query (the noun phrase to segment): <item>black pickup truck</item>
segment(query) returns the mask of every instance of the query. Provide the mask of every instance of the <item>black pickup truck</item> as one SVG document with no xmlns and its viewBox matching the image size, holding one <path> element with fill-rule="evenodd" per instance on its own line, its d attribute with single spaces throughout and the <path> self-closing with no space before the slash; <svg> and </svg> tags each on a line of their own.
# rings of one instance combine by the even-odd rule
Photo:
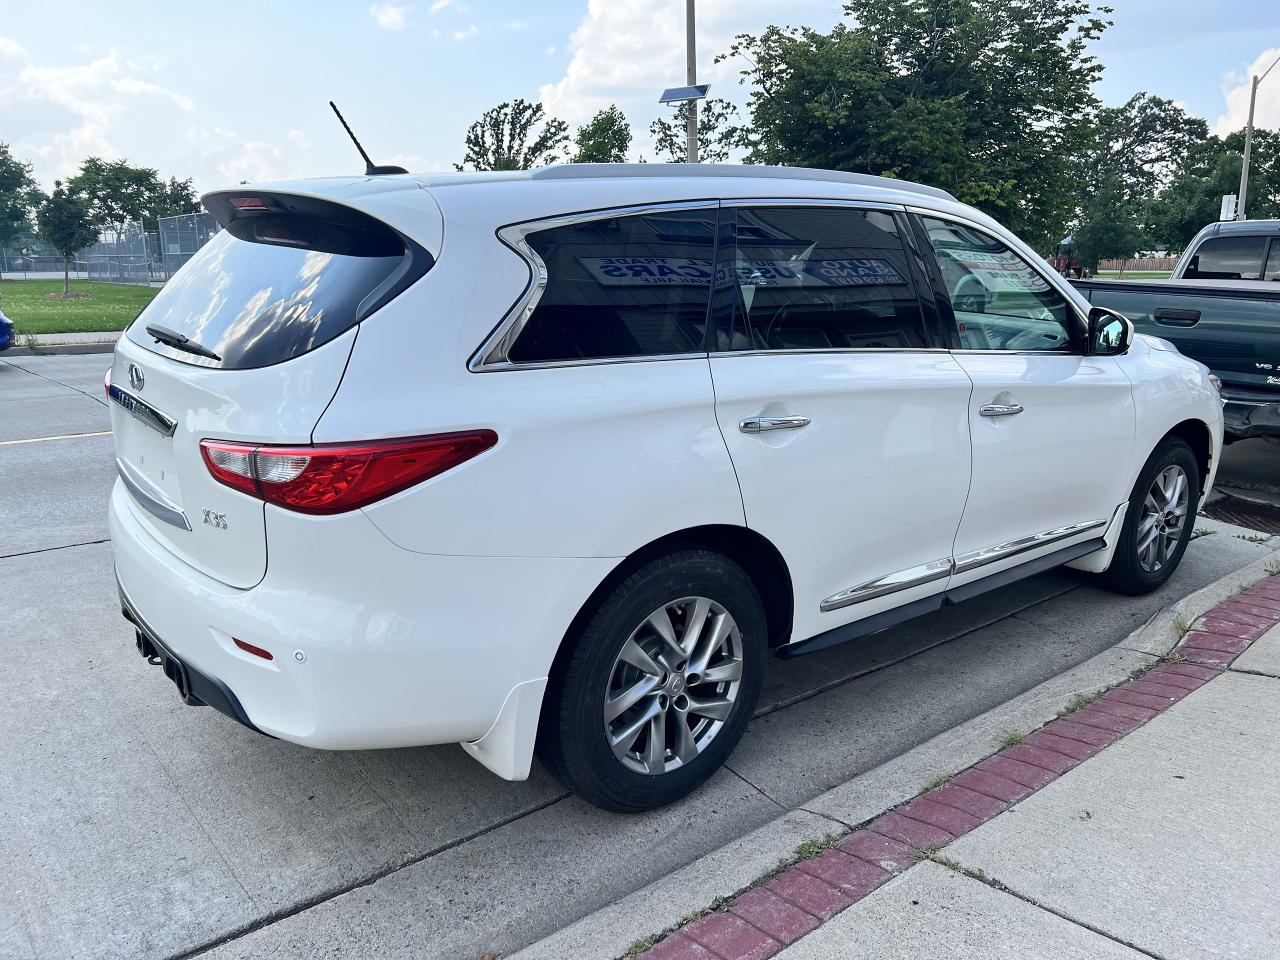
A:
<svg viewBox="0 0 1280 960">
<path fill-rule="evenodd" d="M 1280 437 L 1280 282 L 1264 280 L 1228 280 L 1195 278 L 1161 281 L 1083 280 L 1072 282 L 1094 305 L 1115 309 L 1132 320 L 1138 332 L 1154 335 L 1173 343 L 1180 352 L 1207 365 L 1223 382 L 1225 426 L 1228 440 L 1267 436 Z"/>
</svg>

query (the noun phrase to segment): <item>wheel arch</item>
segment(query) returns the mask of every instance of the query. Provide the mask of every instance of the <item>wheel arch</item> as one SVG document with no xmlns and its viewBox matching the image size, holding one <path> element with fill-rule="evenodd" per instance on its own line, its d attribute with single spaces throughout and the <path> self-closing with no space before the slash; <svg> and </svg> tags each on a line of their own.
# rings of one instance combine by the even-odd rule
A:
<svg viewBox="0 0 1280 960">
<path fill-rule="evenodd" d="M 1175 425 L 1161 438 L 1160 443 L 1172 437 L 1180 438 L 1188 444 L 1196 458 L 1200 473 L 1200 495 L 1206 494 L 1212 459 L 1213 438 L 1209 427 L 1204 421 L 1194 418 L 1189 418 Z"/>
</svg>

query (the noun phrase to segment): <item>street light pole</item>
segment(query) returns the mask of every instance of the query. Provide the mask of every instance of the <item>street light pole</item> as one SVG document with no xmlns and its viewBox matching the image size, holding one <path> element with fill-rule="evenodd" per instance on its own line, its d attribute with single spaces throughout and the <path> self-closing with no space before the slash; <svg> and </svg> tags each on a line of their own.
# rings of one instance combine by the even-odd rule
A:
<svg viewBox="0 0 1280 960">
<path fill-rule="evenodd" d="M 1254 121 L 1254 116 L 1258 86 L 1262 81 L 1280 61 L 1278 57 L 1262 74 L 1252 78 L 1249 108 L 1242 162 L 1242 168 L 1236 217 L 1237 221 L 1246 219 L 1246 205 Z"/>
<path fill-rule="evenodd" d="M 691 87 L 696 84 L 695 2 L 696 0 L 686 0 L 686 36 L 687 84 Z M 687 131 L 687 162 L 698 163 L 698 100 L 688 100 Z"/>
</svg>

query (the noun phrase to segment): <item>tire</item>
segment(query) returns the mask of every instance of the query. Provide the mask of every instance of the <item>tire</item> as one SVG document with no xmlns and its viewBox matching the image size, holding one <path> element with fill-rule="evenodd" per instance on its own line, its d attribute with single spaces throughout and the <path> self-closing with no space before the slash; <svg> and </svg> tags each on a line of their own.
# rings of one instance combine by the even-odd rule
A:
<svg viewBox="0 0 1280 960">
<path fill-rule="evenodd" d="M 703 549 L 685 549 L 645 562 L 614 586 L 579 620 L 554 668 L 541 715 L 537 750 L 542 761 L 569 789 L 599 807 L 617 812 L 638 812 L 671 803 L 693 791 L 721 766 L 741 738 L 757 702 L 768 644 L 764 608 L 753 583 L 742 568 L 724 555 Z M 691 640 L 690 629 L 699 622 L 703 626 Z"/>
<path fill-rule="evenodd" d="M 1130 497 L 1125 520 L 1110 566 L 1100 577 L 1103 585 L 1119 593 L 1135 595 L 1151 592 L 1164 584 L 1176 569 L 1185 551 L 1193 530 L 1200 490 L 1200 468 L 1191 449 L 1181 438 L 1165 438 L 1151 455 L 1140 474 Z M 1162 501 L 1161 492 L 1166 485 L 1157 483 L 1165 476 L 1175 476 L 1180 469 L 1185 482 L 1184 503 L 1171 505 Z M 1165 507 L 1163 513 L 1152 523 L 1155 507 Z"/>
</svg>

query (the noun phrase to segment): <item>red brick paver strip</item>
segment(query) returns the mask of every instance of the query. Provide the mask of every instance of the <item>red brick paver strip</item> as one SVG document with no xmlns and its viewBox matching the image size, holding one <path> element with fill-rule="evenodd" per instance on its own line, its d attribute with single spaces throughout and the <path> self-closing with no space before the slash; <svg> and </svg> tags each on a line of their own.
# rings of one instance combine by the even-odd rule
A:
<svg viewBox="0 0 1280 960">
<path fill-rule="evenodd" d="M 1280 621 L 1280 576 L 1273 576 L 1209 612 L 1200 622 L 1206 628 L 1186 634 L 1171 659 L 1108 691 L 1100 698 L 1044 725 L 1038 730 L 856 830 L 815 857 L 798 862 L 764 884 L 739 895 L 725 909 L 701 917 L 673 933 L 641 955 L 641 960 L 766 960 L 937 849 L 1024 799 L 1218 676 L 1250 643 Z"/>
<path fill-rule="evenodd" d="M 819 925 L 817 918 L 762 887 L 750 890 L 737 899 L 729 910 L 783 945 L 790 944 Z"/>
</svg>

